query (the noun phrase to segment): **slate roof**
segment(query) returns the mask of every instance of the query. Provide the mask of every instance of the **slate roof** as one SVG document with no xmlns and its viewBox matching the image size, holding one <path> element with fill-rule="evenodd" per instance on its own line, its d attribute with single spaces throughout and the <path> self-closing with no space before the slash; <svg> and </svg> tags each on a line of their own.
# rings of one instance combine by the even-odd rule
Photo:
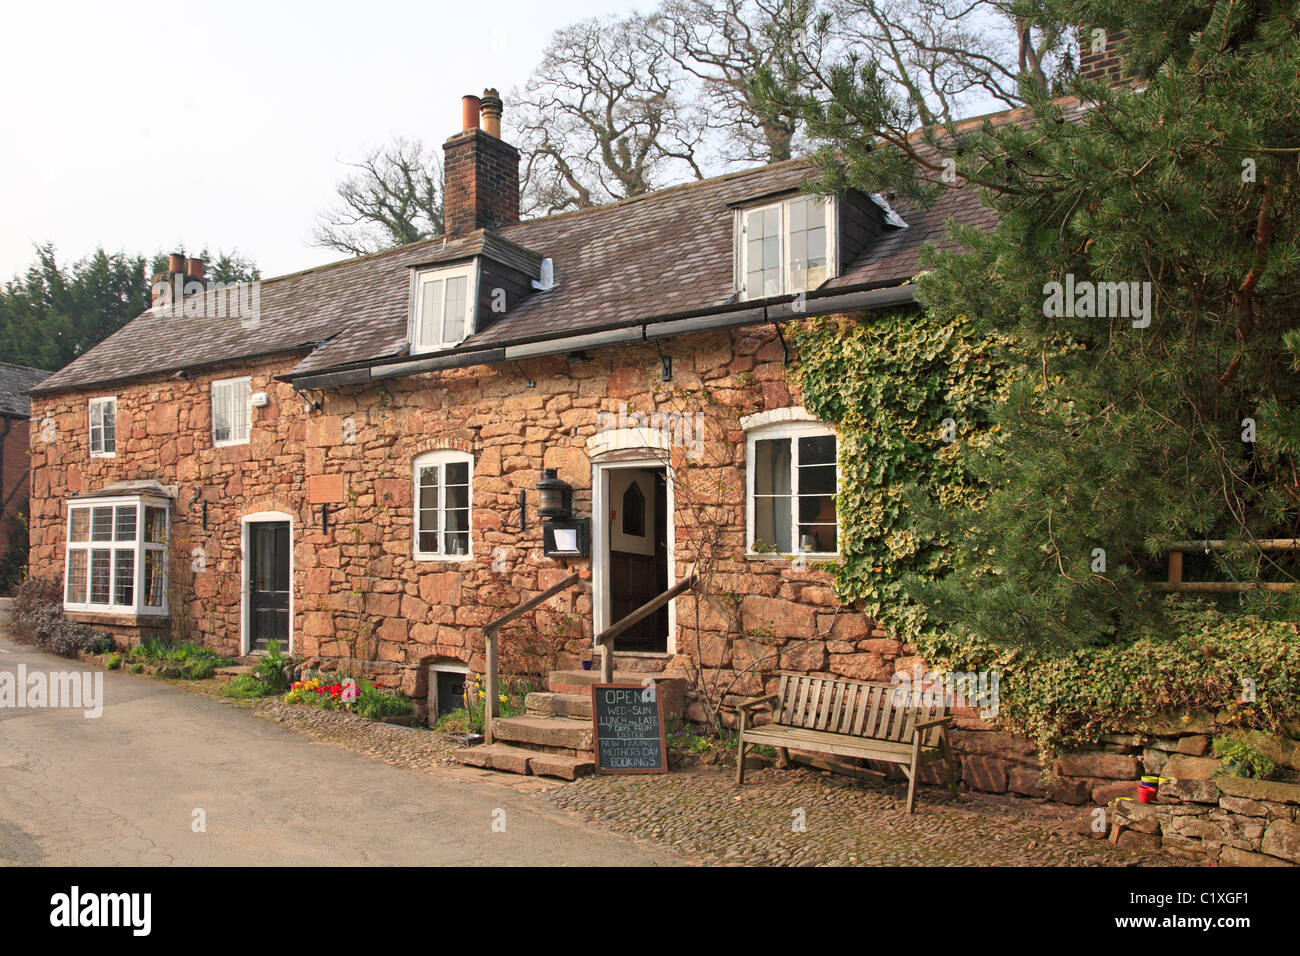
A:
<svg viewBox="0 0 1300 956">
<path fill-rule="evenodd" d="M 816 174 L 808 160 L 796 159 L 662 190 L 590 209 L 520 223 L 450 241 L 429 240 L 260 282 L 260 324 L 249 330 L 236 319 L 183 319 L 166 312 L 147 312 L 40 384 L 39 393 L 284 353 L 301 356 L 289 375 L 351 367 L 407 353 L 410 268 L 484 253 L 518 268 L 547 257 L 553 260 L 555 286 L 530 295 L 461 344 L 461 350 L 552 338 L 721 306 L 733 299 L 733 204 L 795 190 Z M 900 284 L 914 276 L 923 244 L 954 248 L 943 225 L 945 219 L 991 229 L 997 219 L 972 188 L 949 190 L 929 211 L 889 200 L 909 227 L 887 231 L 823 288 L 828 290 Z"/>
<path fill-rule="evenodd" d="M 0 362 L 0 415 L 28 419 L 30 415 L 30 401 L 25 392 L 53 374 L 48 371 L 4 362 Z"/>
</svg>

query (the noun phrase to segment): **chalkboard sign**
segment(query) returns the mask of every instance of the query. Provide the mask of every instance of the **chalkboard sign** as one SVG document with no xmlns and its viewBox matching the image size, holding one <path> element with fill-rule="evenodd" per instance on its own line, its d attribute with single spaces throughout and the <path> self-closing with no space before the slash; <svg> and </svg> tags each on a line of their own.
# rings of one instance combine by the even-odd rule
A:
<svg viewBox="0 0 1300 956">
<path fill-rule="evenodd" d="M 601 773 L 662 773 L 667 771 L 665 736 L 661 709 L 653 685 L 594 684 L 592 688 L 593 716 L 597 771 Z"/>
</svg>

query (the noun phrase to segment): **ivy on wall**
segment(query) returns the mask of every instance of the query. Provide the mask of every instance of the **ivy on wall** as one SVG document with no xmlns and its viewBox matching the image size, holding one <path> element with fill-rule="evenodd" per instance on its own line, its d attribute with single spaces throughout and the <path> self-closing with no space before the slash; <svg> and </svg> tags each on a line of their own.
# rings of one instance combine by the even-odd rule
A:
<svg viewBox="0 0 1300 956">
<path fill-rule="evenodd" d="M 995 434 L 985 409 L 1005 388 L 1008 368 L 1000 358 L 1001 340 L 977 333 L 976 323 L 963 316 L 952 322 L 940 322 L 924 311 L 909 309 L 881 316 L 814 319 L 789 329 L 800 364 L 791 372 L 802 393 L 805 408 L 838 429 L 841 478 L 837 505 L 840 516 L 842 562 L 829 567 L 839 599 L 855 604 L 901 640 L 916 645 L 926 658 L 938 662 L 961 652 L 956 642 L 928 620 L 924 606 L 909 595 L 908 580 L 934 580 L 944 575 L 951 557 L 945 537 L 926 532 L 917 518 L 916 499 L 921 495 L 937 508 L 978 504 L 985 492 L 963 464 L 971 448 L 986 446 Z"/>
<path fill-rule="evenodd" d="M 1006 338 L 984 334 L 965 315 L 946 323 L 919 309 L 884 315 L 810 320 L 787 330 L 800 360 L 791 373 L 809 411 L 838 429 L 841 478 L 837 504 L 840 523 L 842 562 L 828 566 L 839 600 L 858 607 L 901 640 L 913 645 L 929 665 L 958 670 L 1000 670 L 999 725 L 1034 740 L 1044 755 L 1095 742 L 1102 733 L 1133 732 L 1146 717 L 1177 710 L 1217 713 L 1220 723 L 1277 732 L 1300 717 L 1300 629 L 1292 622 L 1266 620 L 1188 598 L 1165 598 L 1159 622 L 1136 631 L 1130 640 L 1068 649 L 1020 647 L 992 635 L 955 635 L 931 619 L 919 594 L 946 575 L 954 560 L 950 544 L 925 509 L 978 508 L 987 493 L 967 464 L 974 456 L 996 454 L 998 431 L 989 410 L 1009 393 L 1012 377 Z"/>
</svg>

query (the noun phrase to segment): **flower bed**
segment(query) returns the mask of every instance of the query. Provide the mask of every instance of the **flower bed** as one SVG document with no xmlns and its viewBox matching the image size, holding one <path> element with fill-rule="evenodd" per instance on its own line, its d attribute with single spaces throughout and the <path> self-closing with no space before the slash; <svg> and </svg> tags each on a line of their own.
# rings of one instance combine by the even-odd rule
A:
<svg viewBox="0 0 1300 956">
<path fill-rule="evenodd" d="M 365 679 L 325 673 L 320 673 L 292 683 L 283 700 L 288 703 L 304 704 L 327 710 L 345 710 L 373 720 L 410 715 L 413 709 L 411 701 L 403 695 L 384 692 Z"/>
</svg>

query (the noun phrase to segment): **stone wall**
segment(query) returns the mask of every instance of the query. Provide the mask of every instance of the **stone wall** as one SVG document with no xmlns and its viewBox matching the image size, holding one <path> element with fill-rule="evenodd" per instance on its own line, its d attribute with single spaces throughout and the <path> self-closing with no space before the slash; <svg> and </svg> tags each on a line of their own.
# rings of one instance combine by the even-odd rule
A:
<svg viewBox="0 0 1300 956">
<path fill-rule="evenodd" d="M 591 513 L 591 466 L 587 442 L 598 431 L 600 413 L 698 415 L 704 433 L 664 453 L 674 468 L 676 575 L 698 566 L 706 581 L 701 594 L 677 601 L 676 654 L 627 661 L 628 666 L 685 673 L 695 689 L 688 716 L 703 723 L 709 707 L 763 691 L 765 674 L 781 669 L 882 681 L 912 663 L 911 650 L 835 599 L 825 569 L 796 567 L 786 558 L 745 558 L 745 448 L 741 416 L 799 404 L 797 390 L 787 380 L 783 345 L 770 327 L 683 337 L 661 346 L 673 360 L 673 380 L 662 382 L 660 351 L 653 345 L 599 351 L 586 364 L 552 358 L 389 380 L 381 384 L 313 394 L 324 406 L 315 412 L 277 376 L 291 368 L 297 356 L 152 381 L 35 398 L 35 413 L 57 423 L 53 443 L 32 436 L 34 572 L 62 577 L 65 498 L 117 480 L 148 479 L 179 486 L 172 529 L 172 630 L 234 655 L 240 651 L 241 516 L 260 511 L 287 512 L 294 520 L 293 652 L 311 659 L 361 662 L 382 680 L 422 697 L 427 662 L 442 659 L 483 667 L 481 629 L 489 620 L 590 562 L 544 559 L 534 490 L 543 468 L 554 468 L 575 487 L 575 513 Z M 439 447 L 473 453 L 473 558 L 460 562 L 416 560 L 412 554 L 412 459 Z M 556 598 L 502 636 L 503 668 L 538 674 L 575 664 L 591 647 L 592 612 L 589 582 Z M 252 391 L 269 393 L 269 405 L 253 409 L 250 444 L 214 448 L 209 425 L 211 380 L 249 373 Z M 117 455 L 91 459 L 87 450 L 85 402 L 99 395 L 117 395 Z M 311 477 L 342 475 L 346 500 L 331 507 L 326 531 L 306 494 Z M 529 528 L 520 534 L 515 513 L 520 489 L 529 495 Z M 130 635 L 138 622 L 97 617 L 97 623 Z"/>
<path fill-rule="evenodd" d="M 1288 866 L 1300 864 L 1300 785 L 1231 777 L 1222 777 L 1208 780 L 1180 779 L 1161 786 L 1157 803 L 1124 802 L 1115 804 L 1110 839 L 1120 847 L 1157 848 L 1184 858 L 1230 866 Z"/>
</svg>

